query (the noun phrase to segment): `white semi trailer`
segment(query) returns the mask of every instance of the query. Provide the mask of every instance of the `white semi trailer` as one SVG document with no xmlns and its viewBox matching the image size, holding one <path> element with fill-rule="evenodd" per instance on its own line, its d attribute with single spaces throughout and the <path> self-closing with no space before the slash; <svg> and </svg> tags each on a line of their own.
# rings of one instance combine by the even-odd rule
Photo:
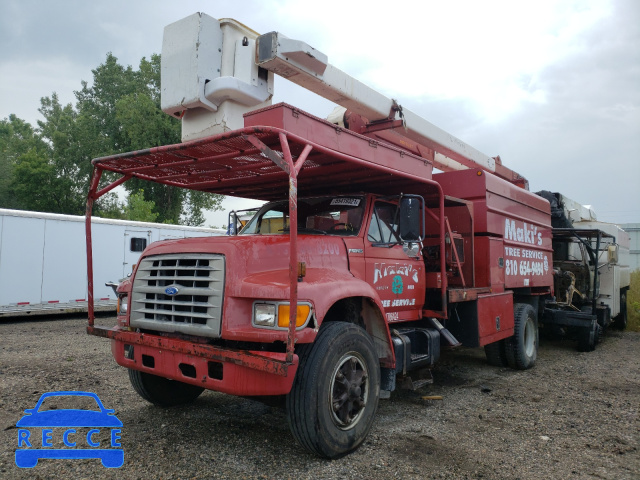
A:
<svg viewBox="0 0 640 480">
<path fill-rule="evenodd" d="M 78 216 L 0 209 L 0 317 L 27 314 L 59 313 L 87 310 L 87 284 L 85 230 L 85 217 Z M 103 309 L 115 309 L 117 296 L 105 282 L 115 282 L 130 274 L 141 253 L 150 243 L 161 240 L 218 235 L 224 234 L 225 230 L 98 218 L 93 216 L 94 246 L 94 270 L 96 307 Z"/>
</svg>

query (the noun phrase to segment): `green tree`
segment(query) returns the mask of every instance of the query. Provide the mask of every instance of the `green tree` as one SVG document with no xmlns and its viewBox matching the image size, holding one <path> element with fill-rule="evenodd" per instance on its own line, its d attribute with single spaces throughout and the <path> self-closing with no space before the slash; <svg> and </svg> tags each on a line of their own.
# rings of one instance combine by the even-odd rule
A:
<svg viewBox="0 0 640 480">
<path fill-rule="evenodd" d="M 7 208 L 22 209 L 27 208 L 20 201 L 16 194 L 14 186 L 14 168 L 22 156 L 28 153 L 32 156 L 46 156 L 47 147 L 34 130 L 30 124 L 12 114 L 8 118 L 0 121 L 0 208 Z"/>
<path fill-rule="evenodd" d="M 85 130 L 96 132 L 109 132 L 104 140 L 95 144 L 96 156 L 107 155 L 106 149 L 112 152 L 138 150 L 155 146 L 180 143 L 180 121 L 163 113 L 160 108 L 160 55 L 152 55 L 150 60 L 143 58 L 137 71 L 120 66 L 113 55 L 108 54 L 106 62 L 93 71 L 94 81 L 90 87 L 85 81 L 82 90 L 77 93 L 79 114 L 87 126 Z M 158 222 L 194 225 L 202 225 L 204 221 L 203 210 L 216 209 L 220 208 L 222 197 L 201 192 L 192 192 L 182 189 L 132 179 L 123 185 L 129 194 L 144 191 L 144 201 L 153 203 Z"/>
<path fill-rule="evenodd" d="M 124 209 L 125 218 L 131 220 L 147 222 L 155 222 L 158 216 L 158 214 L 154 212 L 155 206 L 153 202 L 144 200 L 144 191 L 140 189 L 140 191 L 129 194 L 126 205 Z"/>
<path fill-rule="evenodd" d="M 92 171 L 91 159 L 117 153 L 180 142 L 180 121 L 163 113 L 160 108 L 160 55 L 152 55 L 150 59 L 142 58 L 138 70 L 120 65 L 116 57 L 109 53 L 105 62 L 92 71 L 93 83 L 81 82 L 82 89 L 75 92 L 76 104 L 61 105 L 56 93 L 42 99 L 40 111 L 44 118 L 35 130 L 27 123 L 12 116 L 0 123 L 0 206 L 12 208 L 26 208 L 60 213 L 83 214 Z M 94 205 L 94 214 L 118 218 L 139 215 L 150 218 L 153 214 L 158 222 L 202 225 L 204 221 L 203 210 L 220 208 L 222 197 L 132 179 L 123 186 L 132 198 L 130 202 L 122 205 L 113 191 Z M 114 180 L 116 175 L 105 172 L 103 182 Z M 151 210 L 143 214 L 137 209 L 143 205 Z"/>
<path fill-rule="evenodd" d="M 51 97 L 41 98 L 41 106 L 39 110 L 45 120 L 38 123 L 41 138 L 45 141 L 48 147 L 48 164 L 51 177 L 50 182 L 40 183 L 37 175 L 29 177 L 29 168 L 41 171 L 41 166 L 32 159 L 24 165 L 20 178 L 21 188 L 28 185 L 31 190 L 39 188 L 45 190 L 42 196 L 52 196 L 52 203 L 44 211 L 77 215 L 84 213 L 87 187 L 91 169 L 90 162 L 86 152 L 86 147 L 81 134 L 81 127 L 77 113 L 71 104 L 64 106 L 59 102 L 58 96 L 54 93 Z"/>
<path fill-rule="evenodd" d="M 55 168 L 48 160 L 46 156 L 40 155 L 33 149 L 20 157 L 13 170 L 13 189 L 21 209 L 60 213 L 77 213 L 65 211 L 69 205 L 67 192 L 65 186 L 56 181 Z"/>
</svg>

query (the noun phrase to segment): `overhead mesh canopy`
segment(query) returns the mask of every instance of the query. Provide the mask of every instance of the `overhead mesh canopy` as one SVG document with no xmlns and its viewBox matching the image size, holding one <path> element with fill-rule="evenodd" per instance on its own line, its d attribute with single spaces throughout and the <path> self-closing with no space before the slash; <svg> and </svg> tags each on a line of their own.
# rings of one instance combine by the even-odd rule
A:
<svg viewBox="0 0 640 480">
<path fill-rule="evenodd" d="M 298 195 L 306 195 L 359 192 L 363 191 L 386 194 L 400 193 L 417 178 L 431 178 L 431 164 L 424 159 L 335 126 L 315 117 L 307 116 L 305 128 L 313 128 L 313 142 L 294 132 L 271 126 L 249 127 L 191 142 L 95 159 L 92 163 L 99 168 L 164 184 L 213 193 L 265 200 L 281 198 L 289 193 L 289 175 L 270 156 L 279 161 L 285 158 L 280 138 L 284 133 L 294 163 L 308 144 L 312 148 L 298 175 Z M 285 107 L 277 106 L 267 110 L 272 115 L 276 112 Z"/>
</svg>

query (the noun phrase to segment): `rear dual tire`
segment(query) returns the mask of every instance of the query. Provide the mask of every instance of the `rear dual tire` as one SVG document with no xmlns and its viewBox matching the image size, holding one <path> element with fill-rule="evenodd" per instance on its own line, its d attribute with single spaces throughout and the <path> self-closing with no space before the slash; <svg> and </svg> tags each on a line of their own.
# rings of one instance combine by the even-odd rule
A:
<svg viewBox="0 0 640 480">
<path fill-rule="evenodd" d="M 500 367 L 504 367 L 508 366 L 508 363 L 505 348 L 506 340 L 501 340 L 487 345 L 486 344 L 484 348 L 487 361 L 490 365 Z"/>
<path fill-rule="evenodd" d="M 622 331 L 626 329 L 627 325 L 627 294 L 624 289 L 620 294 L 620 309 L 619 313 L 613 320 L 612 325 L 614 328 Z"/>
<path fill-rule="evenodd" d="M 520 370 L 528 369 L 534 366 L 537 359 L 539 336 L 537 317 L 534 308 L 528 304 L 516 304 L 514 314 L 514 335 L 505 340 L 505 354 L 508 365 L 512 368 Z"/>
<path fill-rule="evenodd" d="M 578 334 L 578 343 L 577 347 L 578 351 L 583 352 L 590 352 L 595 350 L 597 343 L 599 343 L 602 327 L 598 324 L 596 320 L 593 320 L 591 325 L 588 327 L 583 327 L 579 329 Z"/>
</svg>

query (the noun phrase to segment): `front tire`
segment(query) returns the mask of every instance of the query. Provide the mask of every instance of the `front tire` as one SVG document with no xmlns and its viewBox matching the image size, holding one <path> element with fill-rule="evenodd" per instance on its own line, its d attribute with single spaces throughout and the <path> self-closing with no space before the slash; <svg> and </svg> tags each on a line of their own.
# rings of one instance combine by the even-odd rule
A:
<svg viewBox="0 0 640 480">
<path fill-rule="evenodd" d="M 511 368 L 523 370 L 533 367 L 536 361 L 539 341 L 538 323 L 534 308 L 528 304 L 516 304 L 514 315 L 514 336 L 506 339 L 505 351 L 508 364 Z"/>
<path fill-rule="evenodd" d="M 292 388 L 286 399 L 286 409 L 288 422 L 294 436 L 303 447 L 320 456 L 333 459 L 342 457 L 360 446 L 371 428 L 378 403 L 380 387 L 380 373 L 379 362 L 371 339 L 364 329 L 356 325 L 343 322 L 331 322 L 322 325 L 314 343 L 298 346 L 299 364 Z"/>
<path fill-rule="evenodd" d="M 204 390 L 204 388 L 154 375 L 136 370 L 129 369 L 129 379 L 134 389 L 141 397 L 149 402 L 162 407 L 169 407 L 192 403 Z"/>
</svg>

